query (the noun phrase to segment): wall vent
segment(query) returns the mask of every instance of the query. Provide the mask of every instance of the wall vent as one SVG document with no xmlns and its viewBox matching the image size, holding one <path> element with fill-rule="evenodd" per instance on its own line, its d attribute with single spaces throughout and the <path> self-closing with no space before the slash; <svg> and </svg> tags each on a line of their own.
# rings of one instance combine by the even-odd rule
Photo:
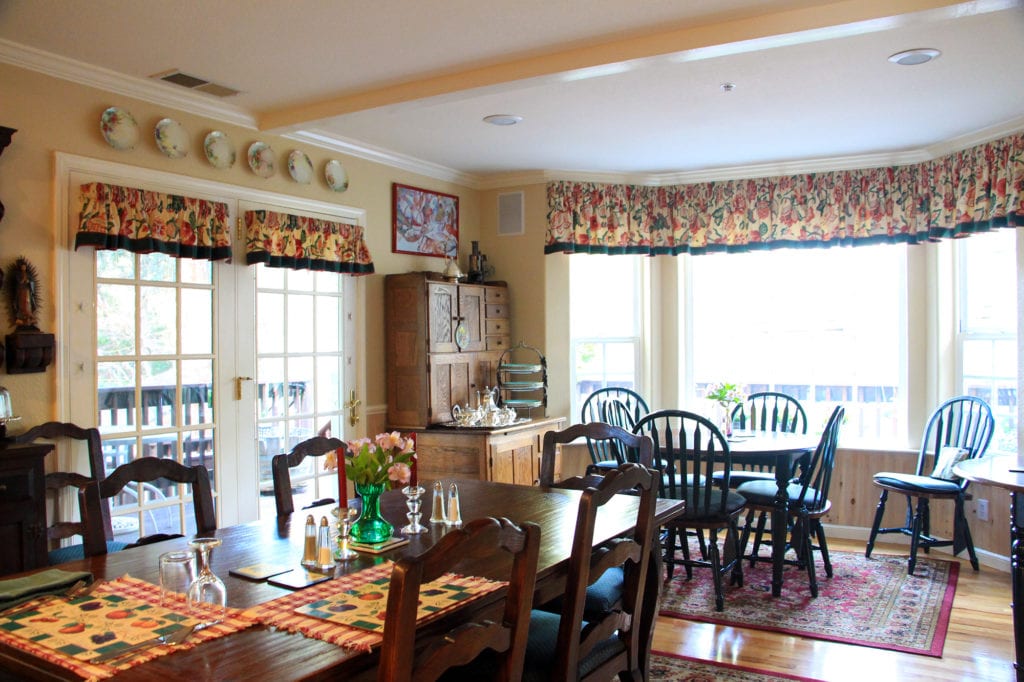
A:
<svg viewBox="0 0 1024 682">
<path fill-rule="evenodd" d="M 229 97 L 237 94 L 241 91 L 188 74 L 183 73 L 176 69 L 156 74 L 150 77 L 190 89 L 196 90 L 219 97 Z"/>
</svg>

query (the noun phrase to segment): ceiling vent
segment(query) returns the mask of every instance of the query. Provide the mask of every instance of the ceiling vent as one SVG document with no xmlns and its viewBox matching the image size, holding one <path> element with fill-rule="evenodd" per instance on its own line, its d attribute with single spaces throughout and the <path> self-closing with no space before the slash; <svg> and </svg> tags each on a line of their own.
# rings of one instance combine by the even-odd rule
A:
<svg viewBox="0 0 1024 682">
<path fill-rule="evenodd" d="M 240 91 L 229 87 L 208 81 L 204 79 L 181 72 L 177 70 L 174 70 L 157 74 L 150 77 L 187 88 L 199 91 L 219 97 L 228 97 L 238 94 Z"/>
</svg>

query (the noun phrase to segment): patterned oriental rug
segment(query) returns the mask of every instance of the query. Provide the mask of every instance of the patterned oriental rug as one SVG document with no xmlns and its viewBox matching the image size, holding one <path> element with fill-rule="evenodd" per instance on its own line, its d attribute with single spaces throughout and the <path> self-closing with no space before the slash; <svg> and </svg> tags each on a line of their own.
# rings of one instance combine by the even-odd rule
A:
<svg viewBox="0 0 1024 682">
<path fill-rule="evenodd" d="M 762 670 L 726 663 L 718 663 L 700 660 L 689 657 L 655 651 L 652 651 L 650 661 L 650 680 L 660 682 L 772 682 L 782 680 L 792 680 L 800 682 L 818 682 L 809 678 Z"/>
<path fill-rule="evenodd" d="M 919 556 L 914 576 L 907 576 L 905 556 L 874 555 L 869 560 L 860 553 L 830 551 L 835 576 L 828 580 L 819 559 L 816 565 L 820 597 L 811 599 L 805 573 L 787 565 L 782 595 L 778 598 L 771 597 L 771 564 L 759 561 L 754 569 L 744 563 L 744 587 L 726 587 L 724 612 L 715 612 L 712 581 L 708 569 L 695 569 L 693 581 L 686 581 L 684 569 L 677 567 L 674 579 L 663 587 L 660 615 L 703 622 L 773 631 L 805 637 L 938 657 L 942 655 L 959 569 L 958 563 Z"/>
</svg>

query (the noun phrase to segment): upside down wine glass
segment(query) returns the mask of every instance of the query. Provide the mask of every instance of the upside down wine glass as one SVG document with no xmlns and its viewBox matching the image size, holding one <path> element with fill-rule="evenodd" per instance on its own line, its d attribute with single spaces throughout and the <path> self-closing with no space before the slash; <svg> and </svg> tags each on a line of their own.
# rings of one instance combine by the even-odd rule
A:
<svg viewBox="0 0 1024 682">
<path fill-rule="evenodd" d="M 188 598 L 190 609 L 205 617 L 206 612 L 213 614 L 213 619 L 204 622 L 210 624 L 221 622 L 226 616 L 226 587 L 224 582 L 211 571 L 210 564 L 210 558 L 212 550 L 223 542 L 218 538 L 195 538 L 189 542 L 189 546 L 196 551 L 199 570 L 196 578 L 189 587 Z M 200 613 L 192 607 L 198 604 L 205 604 L 213 608 Z"/>
</svg>

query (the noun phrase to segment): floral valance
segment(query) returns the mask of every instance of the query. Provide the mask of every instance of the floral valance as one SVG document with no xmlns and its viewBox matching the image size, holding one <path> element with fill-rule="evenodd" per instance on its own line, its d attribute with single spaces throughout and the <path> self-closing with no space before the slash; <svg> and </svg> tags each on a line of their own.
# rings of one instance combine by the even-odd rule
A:
<svg viewBox="0 0 1024 682">
<path fill-rule="evenodd" d="M 891 242 L 916 243 L 1003 227 L 1024 226 L 1024 132 L 926 162 L 904 166 L 670 186 L 610 185 L 593 183 L 555 182 L 548 184 L 548 226 L 545 253 L 671 254 L 753 250 L 791 246 L 812 247 Z"/>
<path fill-rule="evenodd" d="M 371 256 L 365 243 L 362 226 L 264 210 L 245 211 L 246 244 L 247 264 L 263 263 L 271 267 L 318 270 L 354 274 L 369 274 L 375 272 Z"/>
<path fill-rule="evenodd" d="M 80 185 L 80 219 L 74 247 L 90 246 L 101 249 L 123 249 L 140 253 L 158 252 L 177 257 L 214 260 L 230 259 L 231 251 L 227 204 L 201 199 L 95 182 Z"/>
</svg>

